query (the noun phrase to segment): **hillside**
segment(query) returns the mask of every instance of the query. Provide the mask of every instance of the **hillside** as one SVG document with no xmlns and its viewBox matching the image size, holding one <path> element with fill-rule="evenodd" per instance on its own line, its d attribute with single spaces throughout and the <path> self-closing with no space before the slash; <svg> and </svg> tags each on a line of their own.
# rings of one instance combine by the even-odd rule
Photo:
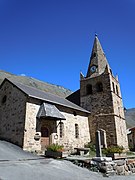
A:
<svg viewBox="0 0 135 180">
<path fill-rule="evenodd" d="M 2 70 L 0 70 L 0 85 L 4 79 L 7 78 L 10 80 L 10 79 L 21 83 L 26 85 L 34 87 L 46 92 L 49 92 L 55 95 L 62 96 L 60 97 L 65 97 L 71 94 L 73 92 L 61 86 L 51 84 L 41 81 L 38 80 L 34 78 L 25 76 L 19 76 L 6 72 Z"/>
<path fill-rule="evenodd" d="M 135 127 L 135 108 L 130 108 L 132 109 L 127 109 L 125 113 L 126 122 L 127 124 L 127 128 Z"/>
</svg>

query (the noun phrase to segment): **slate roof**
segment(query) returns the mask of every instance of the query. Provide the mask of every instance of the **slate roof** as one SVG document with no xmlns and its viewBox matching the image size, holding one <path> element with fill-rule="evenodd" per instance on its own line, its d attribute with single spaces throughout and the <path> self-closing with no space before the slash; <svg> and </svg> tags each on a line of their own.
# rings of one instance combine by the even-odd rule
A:
<svg viewBox="0 0 135 180">
<path fill-rule="evenodd" d="M 88 69 L 86 78 L 87 77 L 94 77 L 98 76 L 104 72 L 107 65 L 109 68 L 109 65 L 107 61 L 106 57 L 103 50 L 98 38 L 96 34 L 93 46 L 91 55 L 90 60 L 89 66 Z M 92 73 L 94 72 L 91 72 L 91 68 L 93 65 L 97 67 L 97 68 L 96 72 Z"/>
<path fill-rule="evenodd" d="M 72 91 L 62 86 L 49 83 L 45 82 L 42 81 L 31 77 L 26 76 L 22 76 L 16 75 L 6 72 L 2 70 L 0 70 L 0 84 L 2 83 L 5 78 L 7 78 L 9 80 L 17 82 L 33 87 L 42 91 L 48 92 L 57 96 L 59 96 L 64 98 L 68 96 L 72 93 L 73 93 Z"/>
<path fill-rule="evenodd" d="M 80 89 L 78 90 L 66 97 L 66 99 L 79 106 L 80 106 Z"/>
<path fill-rule="evenodd" d="M 37 116 L 37 118 L 41 118 L 42 117 L 47 118 L 51 118 L 52 120 L 52 117 L 54 121 L 54 119 L 59 120 L 66 120 L 66 119 L 62 113 L 58 110 L 56 106 L 51 104 L 45 103 L 44 103 L 40 106 Z"/>
<path fill-rule="evenodd" d="M 10 79 L 5 79 L 1 85 L 2 87 L 2 85 L 6 80 L 12 83 L 13 84 L 22 91 L 30 97 L 42 100 L 46 102 L 49 102 L 53 104 L 61 105 L 65 107 L 71 108 L 75 110 L 81 111 L 82 112 L 87 113 L 89 114 L 90 112 L 71 102 L 66 99 L 55 95 L 50 93 L 45 92 L 35 88 L 22 84 L 18 82 L 9 80 Z"/>
</svg>

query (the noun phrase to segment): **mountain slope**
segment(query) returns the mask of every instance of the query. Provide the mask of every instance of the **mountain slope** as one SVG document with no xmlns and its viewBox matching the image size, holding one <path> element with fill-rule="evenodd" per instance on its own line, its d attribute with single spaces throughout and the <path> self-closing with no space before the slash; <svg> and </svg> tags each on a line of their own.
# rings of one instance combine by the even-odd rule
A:
<svg viewBox="0 0 135 180">
<path fill-rule="evenodd" d="M 57 95 L 61 97 L 65 97 L 64 98 L 72 93 L 72 91 L 61 86 L 51 84 L 41 81 L 38 80 L 31 77 L 23 76 L 19 76 L 6 72 L 2 70 L 0 70 L 0 85 L 4 79 L 7 78 L 10 80 L 10 79 L 21 83 L 26 85 L 34 87 L 46 92 L 53 93 L 51 94 Z"/>
<path fill-rule="evenodd" d="M 135 108 L 130 108 L 132 109 L 127 109 L 125 113 L 126 122 L 127 124 L 127 128 L 135 127 Z"/>
</svg>

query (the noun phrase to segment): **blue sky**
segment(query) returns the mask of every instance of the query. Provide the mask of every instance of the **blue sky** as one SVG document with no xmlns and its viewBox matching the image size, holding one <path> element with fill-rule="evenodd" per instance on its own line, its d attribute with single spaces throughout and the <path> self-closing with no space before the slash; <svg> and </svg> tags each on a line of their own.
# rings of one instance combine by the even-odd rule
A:
<svg viewBox="0 0 135 180">
<path fill-rule="evenodd" d="M 109 63 L 115 75 L 118 74 L 122 92 L 124 105 L 127 108 L 131 108 L 135 107 L 135 69 L 135 7 L 135 0 L 92 0 L 15 0 L 0 0 L 0 69 L 17 75 L 24 74 L 28 76 L 33 77 L 46 82 L 63 86 L 74 91 L 79 88 L 80 70 L 86 75 L 87 70 L 95 33 L 96 32 L 101 43 Z"/>
</svg>

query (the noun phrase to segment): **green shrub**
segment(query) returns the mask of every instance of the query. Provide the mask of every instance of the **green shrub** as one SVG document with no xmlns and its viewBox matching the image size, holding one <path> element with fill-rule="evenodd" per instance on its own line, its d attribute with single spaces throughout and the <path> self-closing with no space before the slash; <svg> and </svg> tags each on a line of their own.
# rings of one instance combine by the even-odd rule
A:
<svg viewBox="0 0 135 180">
<path fill-rule="evenodd" d="M 133 156 L 131 155 L 135 156 L 135 153 L 131 151 L 127 151 L 126 154 L 129 156 Z"/>
<path fill-rule="evenodd" d="M 119 153 L 119 154 L 123 152 L 124 149 L 123 146 L 112 146 L 110 147 L 109 147 L 105 149 L 102 150 L 103 154 L 117 153 Z"/>
<path fill-rule="evenodd" d="M 90 152 L 91 151 L 95 152 L 96 150 L 95 144 L 92 142 L 88 142 L 90 143 L 85 144 L 85 148 L 90 148 Z"/>
<path fill-rule="evenodd" d="M 48 146 L 47 149 L 48 150 L 54 151 L 55 152 L 59 151 L 63 151 L 64 146 L 62 145 L 54 144 L 52 144 Z"/>
</svg>

